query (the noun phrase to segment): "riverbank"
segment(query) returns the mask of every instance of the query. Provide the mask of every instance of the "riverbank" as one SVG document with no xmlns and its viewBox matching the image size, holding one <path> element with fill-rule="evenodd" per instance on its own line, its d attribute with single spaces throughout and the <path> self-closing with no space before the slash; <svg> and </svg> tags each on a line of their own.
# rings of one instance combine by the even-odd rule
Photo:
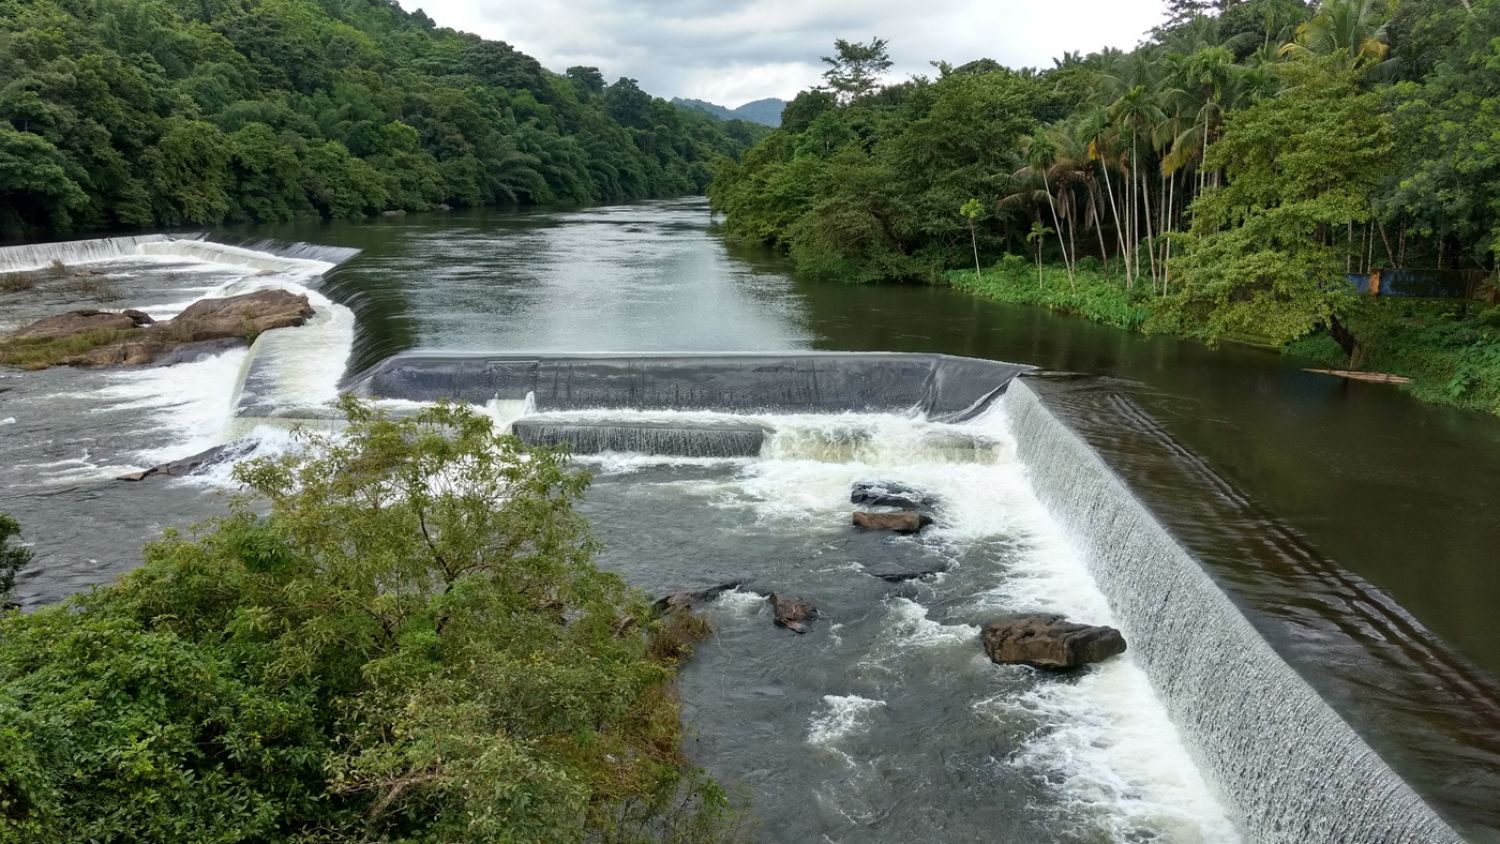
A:
<svg viewBox="0 0 1500 844">
<path fill-rule="evenodd" d="M 1361 345 L 1361 356 L 1355 365 L 1327 333 L 1309 335 L 1278 349 L 1289 359 L 1303 366 L 1399 375 L 1413 380 L 1402 388 L 1421 401 L 1500 415 L 1500 308 L 1475 301 L 1399 299 L 1362 299 L 1347 323 Z M 1153 318 L 1161 301 L 1143 287 L 1127 291 L 1120 276 L 1106 274 L 1096 262 L 1082 261 L 1071 282 L 1065 268 L 1048 264 L 1040 266 L 1012 254 L 976 276 L 972 270 L 953 270 L 944 275 L 950 286 L 990 300 L 1035 306 L 1126 330 L 1153 333 Z"/>
</svg>

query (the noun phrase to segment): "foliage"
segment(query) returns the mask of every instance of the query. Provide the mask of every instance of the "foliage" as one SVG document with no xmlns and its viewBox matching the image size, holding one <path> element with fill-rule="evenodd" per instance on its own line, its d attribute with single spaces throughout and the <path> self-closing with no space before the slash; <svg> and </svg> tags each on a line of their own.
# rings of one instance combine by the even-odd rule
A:
<svg viewBox="0 0 1500 844">
<path fill-rule="evenodd" d="M 1038 306 L 1128 330 L 1141 329 L 1150 313 L 1149 304 L 1139 295 L 1126 290 L 1121 279 L 1108 277 L 1094 261 L 1088 259 L 1079 266 L 1071 285 L 1065 268 L 1047 266 L 1039 272 L 1023 256 L 1009 255 L 977 276 L 967 270 L 948 272 L 947 279 L 955 287 L 995 301 Z"/>
<path fill-rule="evenodd" d="M 880 77 L 890 69 L 892 62 L 887 51 L 888 41 L 873 37 L 869 43 L 855 42 L 839 39 L 835 43 L 836 55 L 822 57 L 822 62 L 829 66 L 823 75 L 828 89 L 836 94 L 841 101 L 846 102 L 870 94 L 877 88 Z"/>
<path fill-rule="evenodd" d="M 1228 185 L 1207 191 L 1195 202 L 1192 230 L 1180 238 L 1184 250 L 1168 267 L 1177 280 L 1177 292 L 1164 302 L 1156 324 L 1215 340 L 1229 334 L 1257 334 L 1279 346 L 1329 324 L 1348 311 L 1356 297 L 1344 276 L 1343 255 L 1329 240 L 1341 226 L 1368 220 L 1381 166 L 1391 152 L 1387 119 L 1378 111 L 1376 95 L 1360 92 L 1355 75 L 1326 62 L 1303 62 L 1287 66 L 1290 83 L 1278 97 L 1265 99 L 1232 116 L 1219 143 L 1208 153 L 1207 166 L 1223 168 Z"/>
<path fill-rule="evenodd" d="M 0 513 L 0 609 L 8 602 L 14 587 L 17 574 L 31 562 L 32 556 L 30 549 L 18 544 L 12 545 L 13 540 L 18 540 L 21 531 L 20 526 L 9 514 Z"/>
<path fill-rule="evenodd" d="M 0 0 L 0 238 L 103 229 L 286 220 L 303 215 L 354 217 L 389 209 L 418 210 L 447 205 L 612 201 L 701 191 L 717 158 L 737 155 L 764 134 L 763 129 L 679 109 L 641 92 L 630 79 L 607 86 L 597 68 L 576 67 L 556 75 L 508 45 L 433 27 L 427 16 L 381 0 L 118 0 L 103 4 L 58 0 Z"/>
<path fill-rule="evenodd" d="M 170 535 L 147 548 L 147 564 L 118 584 L 41 611 L 0 621 L 0 840 L 42 842 L 128 840 L 235 841 L 713 841 L 733 833 L 723 793 L 686 763 L 680 752 L 681 718 L 670 685 L 679 648 L 657 645 L 662 629 L 644 598 L 592 564 L 594 544 L 573 505 L 588 480 L 556 452 L 527 450 L 469 410 L 443 406 L 397 421 L 350 401 L 348 431 L 341 437 L 306 435 L 299 455 L 243 465 L 236 474 L 256 495 L 196 537 Z"/>
</svg>

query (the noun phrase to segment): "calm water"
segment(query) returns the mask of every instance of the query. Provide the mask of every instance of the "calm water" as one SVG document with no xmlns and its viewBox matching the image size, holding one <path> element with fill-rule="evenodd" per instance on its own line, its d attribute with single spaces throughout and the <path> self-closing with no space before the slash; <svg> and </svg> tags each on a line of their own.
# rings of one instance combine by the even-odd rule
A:
<svg viewBox="0 0 1500 844">
<path fill-rule="evenodd" d="M 318 290 L 357 315 L 352 354 L 329 352 L 322 368 L 353 372 L 406 349 L 596 351 L 827 349 L 947 352 L 1107 376 L 1175 436 L 1260 504 L 1319 556 L 1316 566 L 1272 583 L 1205 532 L 1195 545 L 1275 644 L 1425 795 L 1474 829 L 1498 822 L 1500 712 L 1492 679 L 1500 667 L 1500 580 L 1490 568 L 1500 537 L 1500 424 L 1492 418 L 1420 405 L 1394 389 L 1306 374 L 1264 352 L 1147 338 L 1031 309 L 1003 306 L 932 287 L 853 287 L 796 280 L 775 255 L 729 247 L 714 235 L 704 202 L 683 201 L 601 209 L 425 215 L 379 221 L 258 227 L 233 234 L 359 247 L 364 254 L 323 280 Z M 171 483 L 144 493 L 106 481 L 117 470 L 191 452 L 220 398 L 212 386 L 232 381 L 238 360 L 205 361 L 182 395 L 166 399 L 115 374 L 58 372 L 0 379 L 0 434 L 0 463 L 14 467 L 0 483 L 0 509 L 17 512 L 39 550 L 39 566 L 21 584 L 21 600 L 33 605 L 111 577 L 137 563 L 139 542 L 164 526 L 192 522 L 223 506 L 198 486 Z M 765 793 L 807 786 L 809 765 L 858 754 L 873 721 L 882 741 L 863 748 L 879 788 L 823 766 L 816 809 L 772 821 L 784 841 L 815 833 L 855 842 L 858 822 L 897 812 L 877 804 L 913 783 L 950 783 L 960 800 L 918 816 L 962 836 L 1004 823 L 1006 809 L 960 814 L 954 807 L 1000 786 L 986 760 L 1008 757 L 1006 747 L 942 744 L 929 765 L 896 764 L 889 748 L 914 730 L 976 736 L 953 725 L 961 714 L 938 705 L 904 706 L 889 692 L 903 684 L 977 670 L 963 659 L 892 654 L 911 663 L 897 681 L 875 668 L 839 674 L 827 698 L 785 699 L 797 667 L 758 662 L 760 676 L 736 685 L 718 668 L 761 639 L 747 640 L 732 616 L 753 611 L 733 602 L 722 608 L 713 670 L 688 675 L 689 701 L 709 757 L 726 712 L 743 711 L 766 736 L 766 760 L 737 759 L 738 777 Z M 609 543 L 606 561 L 650 589 L 679 584 L 640 558 L 683 537 L 671 514 L 704 498 L 720 503 L 705 529 L 769 543 L 749 558 L 728 554 L 704 573 L 736 575 L 763 563 L 766 546 L 785 559 L 847 562 L 834 534 L 765 537 L 765 493 L 734 471 L 633 469 L 603 476 L 588 506 Z M 963 567 L 966 575 L 923 593 L 839 593 L 812 580 L 868 653 L 882 654 L 879 632 L 901 622 L 935 637 L 982 621 L 964 595 L 1007 570 L 1004 531 L 968 547 L 919 549 L 921 554 L 995 556 L 1001 568 Z M 1351 608 L 1372 602 L 1410 616 L 1444 643 L 1439 673 L 1421 655 L 1393 654 Z M 802 726 L 782 751 L 793 755 L 824 726 L 837 735 L 807 759 L 775 758 L 778 710 L 813 708 L 824 721 Z M 139 294 L 161 304 L 204 282 L 180 266 L 169 279 L 142 272 Z M 966 711 L 1000 691 L 976 676 L 955 708 Z M 1056 828 L 1043 813 L 1016 827 L 1016 841 Z M 692 707 L 694 688 L 737 701 L 737 707 Z M 1123 840 L 1094 826 L 1065 840 Z M 921 619 L 903 617 L 914 597 L 926 608 Z M 1000 744 L 1018 740 L 1019 722 L 1009 721 Z M 641 489 L 651 491 L 653 505 L 628 505 Z M 888 826 L 891 841 L 922 830 Z M 0 324 L 19 320 L 15 309 L 0 312 Z"/>
</svg>

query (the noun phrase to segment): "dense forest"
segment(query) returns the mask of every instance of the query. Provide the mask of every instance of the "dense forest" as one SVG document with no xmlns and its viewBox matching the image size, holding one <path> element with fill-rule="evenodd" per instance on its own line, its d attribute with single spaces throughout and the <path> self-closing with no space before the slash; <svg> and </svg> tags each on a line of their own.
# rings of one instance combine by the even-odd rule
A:
<svg viewBox="0 0 1500 844">
<path fill-rule="evenodd" d="M 1500 321 L 1491 310 L 1465 302 L 1372 302 L 1357 296 L 1348 276 L 1376 269 L 1422 268 L 1490 277 L 1479 292 L 1494 299 L 1493 269 L 1500 244 L 1500 151 L 1493 134 L 1500 121 L 1500 0 L 1323 0 L 1171 0 L 1169 19 L 1135 50 L 1065 55 L 1046 70 L 1009 69 L 987 59 L 956 66 L 935 61 L 933 74 L 882 85 L 891 64 L 885 41 L 837 44 L 822 85 L 788 104 L 781 129 L 719 171 L 709 193 L 729 236 L 783 248 L 804 272 L 848 281 L 945 280 L 998 298 L 1044 304 L 1126 327 L 1175 332 L 1208 340 L 1248 339 L 1349 367 L 1378 367 L 1417 376 L 1416 391 L 1428 398 L 1500 411 Z"/>
<path fill-rule="evenodd" d="M 575 67 L 557 75 L 507 45 L 437 27 L 421 12 L 408 14 L 390 0 L 0 0 L 0 239 L 127 228 L 286 220 L 301 215 L 355 217 L 383 211 L 503 204 L 610 201 L 701 192 L 718 157 L 736 155 L 766 131 L 746 122 L 722 122 L 648 95 L 630 78 L 608 84 L 597 68 Z"/>
</svg>

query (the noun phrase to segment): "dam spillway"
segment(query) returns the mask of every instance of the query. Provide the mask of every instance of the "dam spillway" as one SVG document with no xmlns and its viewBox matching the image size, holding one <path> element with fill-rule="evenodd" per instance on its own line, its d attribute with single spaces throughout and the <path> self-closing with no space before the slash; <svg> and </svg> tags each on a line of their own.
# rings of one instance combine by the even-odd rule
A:
<svg viewBox="0 0 1500 844">
<path fill-rule="evenodd" d="M 533 413 L 516 422 L 514 431 L 529 442 L 574 444 L 586 453 L 648 451 L 686 455 L 748 456 L 775 448 L 776 432 L 725 420 L 720 431 L 700 416 L 674 427 L 670 414 L 715 413 L 728 417 L 788 414 L 896 414 L 957 426 L 993 412 L 1005 416 L 1037 495 L 1068 535 L 1102 589 L 1142 668 L 1246 838 L 1254 842 L 1354 844 L 1448 844 L 1462 839 L 1280 656 L 1194 558 L 1070 425 L 1048 408 L 1045 384 L 1026 377 L 1031 367 L 935 354 L 789 353 L 770 355 L 400 355 L 351 380 L 349 391 L 368 397 L 411 401 L 526 402 Z M 648 420 L 630 418 L 649 411 L 666 412 Z M 590 411 L 586 419 L 568 419 L 567 412 Z"/>
</svg>

